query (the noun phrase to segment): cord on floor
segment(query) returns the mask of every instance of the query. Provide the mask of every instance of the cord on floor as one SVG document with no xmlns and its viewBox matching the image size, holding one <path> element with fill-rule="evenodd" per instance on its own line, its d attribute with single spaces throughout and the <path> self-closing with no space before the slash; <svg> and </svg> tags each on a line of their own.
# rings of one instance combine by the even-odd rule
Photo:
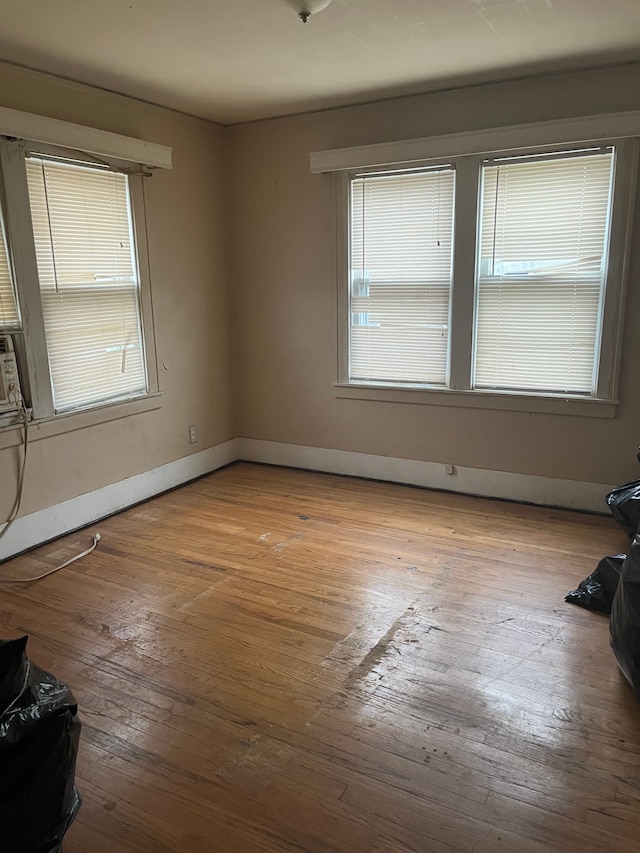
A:
<svg viewBox="0 0 640 853">
<path fill-rule="evenodd" d="M 0 584 L 25 583 L 30 583 L 44 578 L 70 565 L 85 556 L 91 553 L 96 547 L 101 538 L 100 533 L 96 533 L 92 539 L 92 545 L 88 548 L 60 565 L 37 576 L 25 578 L 0 578 Z"/>
</svg>

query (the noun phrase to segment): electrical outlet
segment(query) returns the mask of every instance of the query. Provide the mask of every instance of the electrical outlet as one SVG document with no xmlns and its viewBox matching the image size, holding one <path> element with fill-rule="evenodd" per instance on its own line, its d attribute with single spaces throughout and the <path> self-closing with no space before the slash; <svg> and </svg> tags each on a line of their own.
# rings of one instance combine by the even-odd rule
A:
<svg viewBox="0 0 640 853">
<path fill-rule="evenodd" d="M 189 440 L 190 444 L 195 444 L 197 441 L 197 433 L 196 426 L 194 425 L 190 425 L 188 429 L 189 431 Z"/>
<path fill-rule="evenodd" d="M 455 473 L 455 466 L 451 464 L 445 464 L 444 468 L 445 470 L 445 474 L 450 475 L 454 475 Z"/>
</svg>

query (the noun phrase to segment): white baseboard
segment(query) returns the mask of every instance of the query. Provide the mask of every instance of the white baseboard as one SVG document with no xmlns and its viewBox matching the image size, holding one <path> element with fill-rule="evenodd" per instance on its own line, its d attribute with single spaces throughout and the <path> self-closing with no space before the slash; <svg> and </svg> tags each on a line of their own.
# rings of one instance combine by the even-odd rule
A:
<svg viewBox="0 0 640 853">
<path fill-rule="evenodd" d="M 34 513 L 16 519 L 5 536 L 0 541 L 0 561 L 105 517 L 226 465 L 238 459 L 237 438 L 99 489 Z"/>
<path fill-rule="evenodd" d="M 238 459 L 413 485 L 450 491 L 597 512 L 605 511 L 604 495 L 613 487 L 608 485 L 456 466 L 454 476 L 445 474 L 444 464 L 243 438 L 238 438 L 17 519 L 0 542 L 0 561 L 86 525 L 224 466 Z"/>
<path fill-rule="evenodd" d="M 535 504 L 597 512 L 606 512 L 605 495 L 614 487 L 608 484 L 600 484 L 489 470 L 456 466 L 454 475 L 446 475 L 444 464 L 391 457 L 250 439 L 239 438 L 237 447 L 239 458 L 246 460 L 414 485 L 474 495 L 529 502 Z"/>
</svg>

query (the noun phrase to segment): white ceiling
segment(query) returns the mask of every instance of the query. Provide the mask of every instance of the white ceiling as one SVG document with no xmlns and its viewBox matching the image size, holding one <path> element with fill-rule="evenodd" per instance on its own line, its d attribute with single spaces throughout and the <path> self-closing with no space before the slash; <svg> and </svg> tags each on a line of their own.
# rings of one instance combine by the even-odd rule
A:
<svg viewBox="0 0 640 853">
<path fill-rule="evenodd" d="M 2 3 L 0 59 L 101 87 L 227 124 L 529 74 L 640 60 L 640 0 L 336 0 L 304 25 L 284 0 L 55 0 Z"/>
</svg>

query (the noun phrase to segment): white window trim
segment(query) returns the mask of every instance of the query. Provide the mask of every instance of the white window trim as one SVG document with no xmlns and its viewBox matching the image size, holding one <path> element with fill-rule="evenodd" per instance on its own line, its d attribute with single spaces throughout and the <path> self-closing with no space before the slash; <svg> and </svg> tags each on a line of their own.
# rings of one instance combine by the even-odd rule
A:
<svg viewBox="0 0 640 853">
<path fill-rule="evenodd" d="M 335 398 L 370 401 L 445 406 L 457 408 L 480 409 L 559 415 L 582 416 L 598 418 L 614 418 L 619 400 L 605 400 L 589 397 L 552 396 L 514 392 L 467 390 L 456 390 L 441 388 L 422 388 L 414 386 L 401 387 L 378 384 L 364 384 L 336 381 L 333 385 L 333 393 Z"/>
<path fill-rule="evenodd" d="M 604 135 L 608 128 L 640 136 L 640 111 L 559 122 L 550 122 L 455 135 L 314 153 L 310 155 L 312 172 L 336 172 L 336 228 L 338 295 L 337 303 L 338 325 L 337 380 L 334 384 L 334 395 L 340 398 L 456 406 L 611 418 L 615 416 L 622 342 L 623 310 L 627 288 L 638 164 L 638 139 Z M 468 281 L 475 282 L 475 253 L 468 250 L 476 245 L 477 183 L 456 180 L 456 208 L 454 258 L 454 277 L 451 296 L 451 325 L 459 345 L 449 353 L 449 388 L 349 381 L 349 236 L 350 178 L 355 172 L 383 170 L 392 167 L 431 165 L 455 161 L 457 171 L 478 169 L 480 161 L 489 154 L 505 155 L 517 150 L 544 150 L 552 147 L 567 148 L 577 144 L 599 144 L 616 145 L 617 163 L 614 177 L 608 271 L 603 306 L 597 390 L 594 396 L 470 389 L 475 300 L 468 295 Z M 422 156 L 414 160 L 407 160 L 409 153 Z M 488 142 L 498 143 L 488 151 Z"/>
<path fill-rule="evenodd" d="M 53 418 L 29 421 L 29 443 L 43 439 L 118 420 L 160 409 L 163 404 L 164 391 L 156 391 L 139 397 L 102 404 L 94 407 L 58 415 Z M 0 416 L 0 449 L 21 445 L 24 440 L 21 428 L 10 422 L 3 423 Z M 9 421 L 9 415 L 3 419 Z"/>
<path fill-rule="evenodd" d="M 597 141 L 600 145 L 606 140 L 640 137 L 640 110 L 620 113 L 601 114 L 567 119 L 500 127 L 460 133 L 314 152 L 310 153 L 310 171 L 314 174 L 358 170 L 418 163 L 422 161 L 443 160 L 469 155 L 484 155 L 501 151 L 523 151 L 551 146 L 577 145 Z"/>
<path fill-rule="evenodd" d="M 152 168 L 172 169 L 172 151 L 170 147 L 102 130 L 4 107 L 0 107 L 0 135 L 77 150 L 89 154 L 101 155 L 143 165 Z"/>
</svg>

